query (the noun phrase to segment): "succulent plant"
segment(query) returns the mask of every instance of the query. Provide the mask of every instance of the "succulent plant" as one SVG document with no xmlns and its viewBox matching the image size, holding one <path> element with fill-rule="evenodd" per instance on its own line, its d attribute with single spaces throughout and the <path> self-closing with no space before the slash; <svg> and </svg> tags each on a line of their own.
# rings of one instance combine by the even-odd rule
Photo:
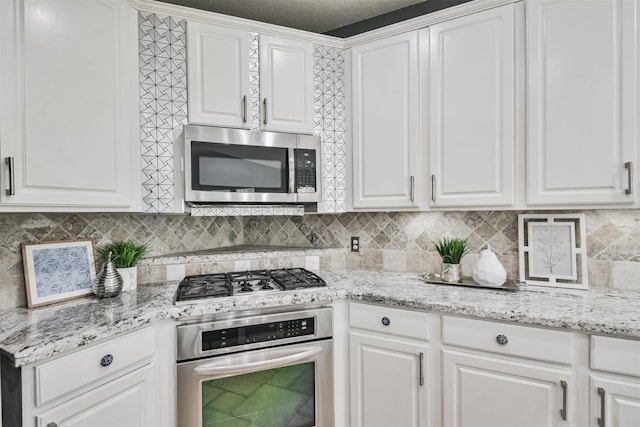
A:
<svg viewBox="0 0 640 427">
<path fill-rule="evenodd" d="M 446 237 L 437 242 L 434 242 L 434 246 L 442 258 L 443 263 L 454 264 L 459 264 L 462 257 L 468 253 L 468 243 L 466 239 L 452 238 L 446 238 Z"/>
<path fill-rule="evenodd" d="M 130 241 L 114 241 L 114 242 L 98 248 L 98 256 L 101 263 L 107 262 L 110 253 L 111 255 L 111 260 L 116 268 L 127 268 L 134 267 L 143 256 L 147 249 L 147 245 L 139 245 Z"/>
</svg>

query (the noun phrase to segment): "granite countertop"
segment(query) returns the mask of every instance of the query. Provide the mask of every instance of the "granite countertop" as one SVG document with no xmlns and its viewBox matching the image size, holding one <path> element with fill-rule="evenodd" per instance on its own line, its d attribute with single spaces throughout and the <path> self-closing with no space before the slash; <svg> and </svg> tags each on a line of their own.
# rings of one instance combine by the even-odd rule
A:
<svg viewBox="0 0 640 427">
<path fill-rule="evenodd" d="M 379 272 L 356 270 L 322 270 L 317 273 L 327 281 L 328 287 L 254 296 L 250 298 L 233 297 L 177 306 L 173 304 L 173 298 L 178 282 L 146 285 L 139 285 L 136 291 L 126 292 L 115 298 L 101 300 L 89 297 L 35 309 L 16 308 L 0 311 L 0 350 L 11 358 L 16 366 L 24 366 L 84 345 L 147 325 L 155 321 L 169 319 L 179 320 L 230 311 L 305 304 L 328 304 L 334 301 L 346 299 L 406 308 L 472 316 L 488 319 L 510 321 L 526 324 L 562 328 L 590 333 L 607 334 L 626 337 L 640 338 L 640 292 L 597 289 L 585 290 L 567 290 L 527 287 L 519 291 L 507 291 L 426 284 L 415 274 Z"/>
</svg>

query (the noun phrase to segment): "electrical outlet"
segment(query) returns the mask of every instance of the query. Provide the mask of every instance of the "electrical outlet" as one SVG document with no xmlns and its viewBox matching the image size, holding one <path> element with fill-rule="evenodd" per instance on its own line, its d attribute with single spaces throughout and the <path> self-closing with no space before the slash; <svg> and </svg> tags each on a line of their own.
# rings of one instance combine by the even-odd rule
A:
<svg viewBox="0 0 640 427">
<path fill-rule="evenodd" d="M 360 250 L 360 248 L 359 237 L 351 237 L 351 241 L 350 248 L 351 252 L 359 252 Z"/>
</svg>

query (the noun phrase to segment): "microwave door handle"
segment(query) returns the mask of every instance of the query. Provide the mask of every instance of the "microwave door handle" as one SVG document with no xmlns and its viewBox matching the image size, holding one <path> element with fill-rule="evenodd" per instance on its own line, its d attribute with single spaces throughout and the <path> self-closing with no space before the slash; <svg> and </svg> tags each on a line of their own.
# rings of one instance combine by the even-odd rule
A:
<svg viewBox="0 0 640 427">
<path fill-rule="evenodd" d="M 194 367 L 192 371 L 194 375 L 202 376 L 209 375 L 223 375 L 243 373 L 249 371 L 269 369 L 285 366 L 300 361 L 316 356 L 322 352 L 323 348 L 319 346 L 304 348 L 300 352 L 284 356 L 266 360 L 259 360 L 242 364 L 222 365 L 218 366 L 216 362 Z"/>
<path fill-rule="evenodd" d="M 288 193 L 292 194 L 296 192 L 295 189 L 295 170 L 296 172 L 295 163 L 295 148 L 288 148 L 289 164 L 289 181 L 288 185 L 289 185 Z"/>
</svg>

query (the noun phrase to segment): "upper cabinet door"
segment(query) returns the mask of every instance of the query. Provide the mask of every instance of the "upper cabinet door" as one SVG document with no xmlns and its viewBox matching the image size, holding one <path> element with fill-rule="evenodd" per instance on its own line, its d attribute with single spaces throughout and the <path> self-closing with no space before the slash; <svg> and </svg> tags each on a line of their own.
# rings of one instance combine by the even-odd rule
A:
<svg viewBox="0 0 640 427">
<path fill-rule="evenodd" d="M 395 36 L 357 46 L 352 49 L 353 97 L 353 208 L 418 208 L 420 199 L 418 190 L 421 182 L 418 166 L 421 153 L 419 142 L 419 75 L 420 39 L 427 39 L 428 29 Z M 423 47 L 428 50 L 428 44 L 422 43 Z"/>
<path fill-rule="evenodd" d="M 637 159 L 638 129 L 638 83 L 639 79 L 638 58 L 639 43 L 637 23 L 640 19 L 639 0 L 536 0 L 527 2 L 528 54 L 528 78 L 527 205 L 615 204 L 630 204 L 635 202 L 637 190 L 632 182 Z"/>
<path fill-rule="evenodd" d="M 248 127 L 249 63 L 249 34 L 243 31 L 190 21 L 187 26 L 188 102 L 189 123 L 237 127 Z"/>
<path fill-rule="evenodd" d="M 509 207 L 515 205 L 516 143 L 518 135 L 516 131 L 516 65 L 515 48 L 516 6 L 512 4 L 430 26 L 430 134 L 431 192 L 432 206 L 496 206 Z M 519 5 L 517 10 L 521 17 L 524 11 Z"/>
<path fill-rule="evenodd" d="M 125 0 L 9 0 L 0 2 L 0 77 L 0 147 L 2 158 L 2 190 L 0 200 L 4 205 L 18 205 L 28 209 L 103 210 L 139 210 L 141 203 L 141 182 L 137 42 L 137 13 Z"/>
<path fill-rule="evenodd" d="M 262 100 L 262 126 L 263 130 L 303 133 L 313 133 L 314 126 L 313 117 L 313 83 L 312 79 L 313 57 L 313 48 L 311 44 L 282 38 L 267 36 L 260 36 L 260 88 Z"/>
</svg>

